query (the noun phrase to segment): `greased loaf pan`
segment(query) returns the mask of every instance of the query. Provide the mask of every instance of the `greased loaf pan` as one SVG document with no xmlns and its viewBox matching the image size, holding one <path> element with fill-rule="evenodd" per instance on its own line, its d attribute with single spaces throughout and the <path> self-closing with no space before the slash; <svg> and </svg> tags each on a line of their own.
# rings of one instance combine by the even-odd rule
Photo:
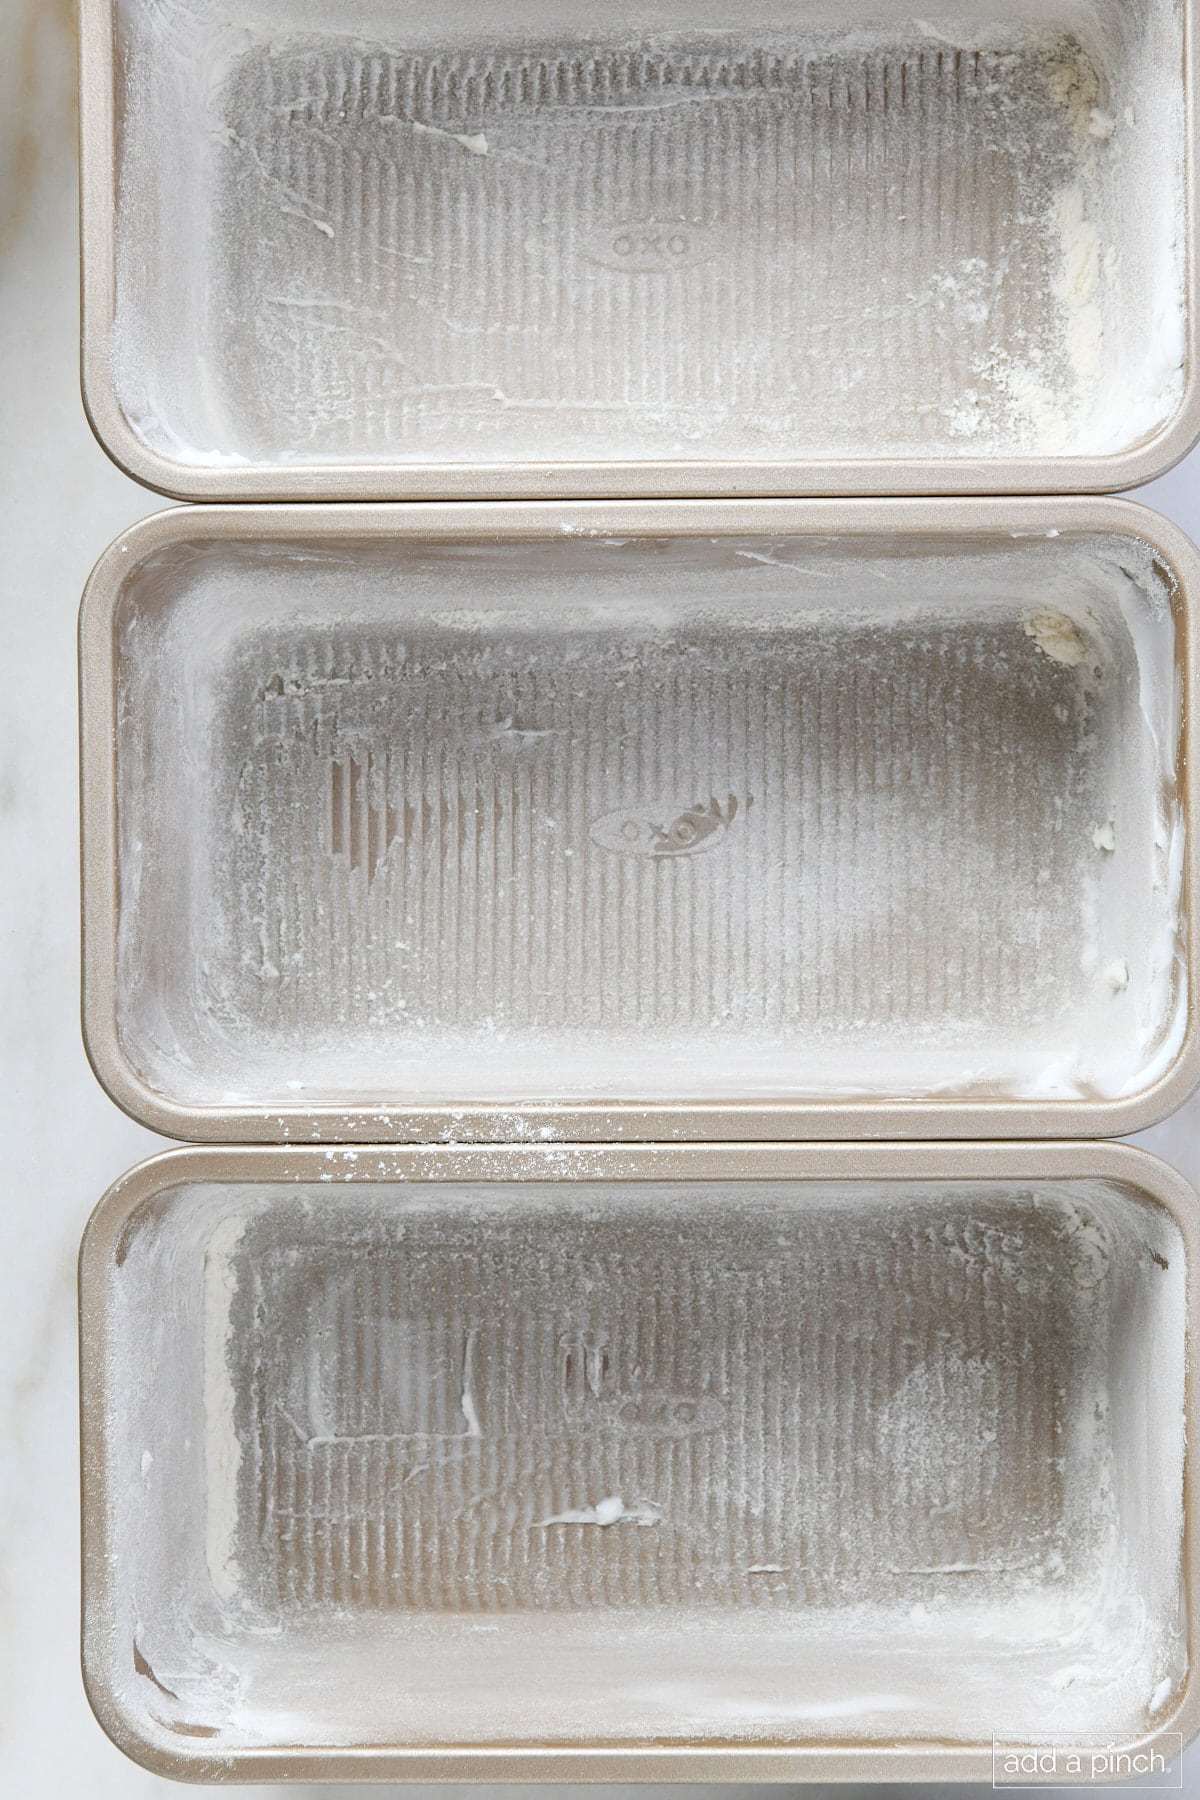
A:
<svg viewBox="0 0 1200 1800">
<path fill-rule="evenodd" d="M 85 1674 L 94 1706 L 121 1747 L 159 1771 L 200 1780 L 991 1779 L 992 1741 L 1176 1749 L 1197 1725 L 1195 1316 L 1196 1196 L 1167 1167 L 1125 1147 L 1070 1146 L 189 1150 L 154 1159 L 117 1184 L 93 1217 L 82 1252 Z"/>
<path fill-rule="evenodd" d="M 1193 630 L 1195 554 L 1176 530 L 1126 502 L 777 503 L 179 511 L 138 525 L 105 556 L 83 614 L 85 1029 L 97 1071 L 117 1100 L 174 1136 L 269 1139 L 1112 1134 L 1168 1112 L 1195 1081 Z"/>
<path fill-rule="evenodd" d="M 236 499 L 1053 491 L 1126 487 L 1163 471 L 1197 433 L 1195 0 L 766 0 L 748 10 L 704 0 L 642 0 L 616 10 L 537 0 L 500 10 L 464 0 L 83 0 L 84 380 L 92 419 L 109 449 L 139 478 L 183 498 Z"/>
</svg>

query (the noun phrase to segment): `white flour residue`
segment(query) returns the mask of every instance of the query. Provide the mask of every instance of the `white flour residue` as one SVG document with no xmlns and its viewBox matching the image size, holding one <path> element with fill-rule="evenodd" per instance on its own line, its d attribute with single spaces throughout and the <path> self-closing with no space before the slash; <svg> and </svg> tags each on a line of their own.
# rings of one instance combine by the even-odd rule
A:
<svg viewBox="0 0 1200 1800">
<path fill-rule="evenodd" d="M 460 1401 L 460 1405 L 466 1426 L 465 1435 L 472 1438 L 481 1438 L 483 1434 L 473 1395 L 473 1373 L 474 1351 L 477 1332 L 473 1329 L 468 1332 L 464 1349 Z"/>
<path fill-rule="evenodd" d="M 209 1239 L 204 1260 L 204 1326 L 203 1367 L 206 1494 L 206 1560 L 213 1586 L 223 1600 L 232 1599 L 239 1589 L 241 1576 L 235 1548 L 238 1510 L 238 1481 L 242 1454 L 235 1421 L 236 1396 L 230 1370 L 231 1304 L 238 1288 L 234 1252 L 245 1231 L 246 1219 L 236 1215 L 222 1221 Z"/>
<path fill-rule="evenodd" d="M 662 1518 L 661 1510 L 652 1502 L 640 1500 L 628 1506 L 620 1496 L 612 1496 L 603 1499 L 590 1506 L 567 1510 L 538 1521 L 537 1529 L 557 1525 L 595 1525 L 603 1528 L 622 1523 L 649 1526 L 658 1524 Z"/>
<path fill-rule="evenodd" d="M 1170 1678 L 1165 1678 L 1155 1690 L 1149 1703 L 1148 1711 L 1151 1718 L 1163 1709 L 1174 1692 L 1174 1684 Z"/>
<path fill-rule="evenodd" d="M 1119 107 L 1091 57 L 1075 43 L 1064 39 L 1045 71 L 1046 90 L 1068 126 L 1068 138 L 1047 164 L 1050 179 L 1043 217 L 1046 244 L 1053 247 L 1051 295 L 1057 317 L 1053 351 L 1014 341 L 999 345 L 976 363 L 976 372 L 1008 400 L 1027 447 L 1052 455 L 1070 455 L 1089 439 L 1092 453 L 1129 449 L 1170 418 L 1180 402 L 1185 354 L 1178 222 L 1146 219 L 1148 241 L 1141 254 L 1153 259 L 1154 274 L 1132 241 L 1122 186 L 1160 167 L 1167 143 L 1153 140 L 1139 123 L 1149 116 L 1129 105 Z M 1168 106 L 1156 122 L 1158 130 L 1179 128 Z M 1135 340 L 1146 347 L 1140 359 L 1125 354 Z M 1132 80 L 1128 66 L 1120 72 L 1123 84 Z"/>
<path fill-rule="evenodd" d="M 1103 372 L 1104 330 L 1100 298 L 1101 264 L 1101 239 L 1098 225 L 1088 214 L 1084 182 L 1076 181 L 1060 192 L 1054 211 L 1061 261 L 1060 271 L 1055 290 L 1065 320 L 1065 350 L 1079 393 L 1083 399 L 1098 392 Z"/>
<path fill-rule="evenodd" d="M 1079 666 L 1087 653 L 1087 645 L 1079 625 L 1065 613 L 1049 610 L 1028 613 L 1022 621 L 1025 634 L 1034 640 L 1039 650 L 1052 660 L 1068 666 Z"/>
<path fill-rule="evenodd" d="M 1127 962 L 1122 959 L 1116 959 L 1108 964 L 1104 971 L 1104 980 L 1114 993 L 1119 993 L 1128 988 L 1130 980 L 1130 970 Z"/>
<path fill-rule="evenodd" d="M 415 120 L 407 121 L 414 133 L 446 139 L 457 144 L 469 153 L 476 156 L 486 156 L 488 152 L 488 141 L 485 133 L 458 133 L 439 127 L 429 125 Z"/>
</svg>

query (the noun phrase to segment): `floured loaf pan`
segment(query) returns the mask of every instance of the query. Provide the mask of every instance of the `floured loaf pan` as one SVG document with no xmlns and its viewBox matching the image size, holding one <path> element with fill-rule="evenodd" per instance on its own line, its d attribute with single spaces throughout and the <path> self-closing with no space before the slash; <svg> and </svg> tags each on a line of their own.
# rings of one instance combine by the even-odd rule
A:
<svg viewBox="0 0 1200 1800">
<path fill-rule="evenodd" d="M 511 7 L 382 0 L 83 0 L 85 390 L 96 430 L 119 461 L 149 484 L 189 499 L 853 493 L 1118 489 L 1160 473 L 1188 447 L 1200 424 L 1195 281 L 1194 0 L 930 0 L 881 8 L 864 0 L 771 0 L 750 13 L 708 0 L 642 0 L 612 16 L 551 0 Z"/>
<path fill-rule="evenodd" d="M 1196 1077 L 1195 960 L 1187 957 L 1192 862 L 1189 640 L 1195 554 L 1176 530 L 1128 502 L 783 503 L 177 511 L 141 524 L 108 552 L 91 583 L 83 616 L 85 1031 L 101 1080 L 128 1110 L 171 1135 L 225 1139 L 1117 1134 L 1148 1122 L 1180 1101 Z"/>
<path fill-rule="evenodd" d="M 990 1779 L 991 1744 L 1138 1745 L 1196 1729 L 1196 1616 L 1187 1599 L 1197 1440 L 1190 1383 L 1197 1197 L 1162 1163 L 1120 1147 L 651 1148 L 182 1151 L 152 1160 L 117 1184 L 92 1219 L 82 1254 L 86 1679 L 102 1723 L 125 1749 L 157 1770 L 200 1780 L 489 1779 Z"/>
</svg>

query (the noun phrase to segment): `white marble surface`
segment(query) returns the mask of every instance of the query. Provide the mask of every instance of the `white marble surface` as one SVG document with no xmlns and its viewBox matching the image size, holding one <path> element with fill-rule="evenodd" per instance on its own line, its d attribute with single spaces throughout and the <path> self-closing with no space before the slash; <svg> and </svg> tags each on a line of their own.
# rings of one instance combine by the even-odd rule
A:
<svg viewBox="0 0 1200 1800">
<path fill-rule="evenodd" d="M 90 1074 L 79 1040 L 74 625 L 79 592 L 94 558 L 120 529 L 161 503 L 117 473 L 90 437 L 78 397 L 72 0 L 0 0 L 0 606 L 3 683 L 0 705 L 0 974 L 3 1239 L 0 1249 L 0 1400 L 4 1419 L 0 1465 L 0 1793 L 18 1800 L 77 1795 L 93 1800 L 127 1800 L 171 1787 L 128 1763 L 105 1739 L 86 1708 L 78 1673 L 78 1560 L 74 1269 L 79 1236 L 93 1203 L 114 1176 L 162 1142 L 123 1117 L 104 1097 Z M 1200 1101 L 1146 1138 L 1150 1145 L 1200 1179 Z M 1192 457 L 1149 497 L 1200 533 L 1200 459 Z M 1200 1795 L 1199 1753 L 1187 1758 L 1186 1788 Z"/>
</svg>

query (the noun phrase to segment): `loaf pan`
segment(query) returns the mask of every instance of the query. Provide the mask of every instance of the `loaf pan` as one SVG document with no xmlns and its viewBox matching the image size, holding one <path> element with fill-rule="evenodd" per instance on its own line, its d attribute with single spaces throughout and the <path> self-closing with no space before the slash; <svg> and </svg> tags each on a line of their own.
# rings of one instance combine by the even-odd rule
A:
<svg viewBox="0 0 1200 1800">
<path fill-rule="evenodd" d="M 179 497 L 210 500 L 923 493 L 1120 489 L 1164 472 L 1200 428 L 1197 367 L 1194 0 L 913 0 L 910 6 L 823 0 L 742 10 L 709 0 L 649 0 L 614 17 L 549 0 L 504 9 L 380 0 L 82 0 L 85 398 L 100 439 L 133 475 Z"/>
<path fill-rule="evenodd" d="M 1196 554 L 1175 529 L 1130 503 L 1070 502 L 669 503 L 176 511 L 138 525 L 101 560 L 83 606 L 85 1034 L 101 1081 L 139 1119 L 174 1136 L 261 1140 L 1114 1135 L 1146 1125 L 1178 1103 L 1197 1077 L 1196 959 L 1188 956 L 1195 859 L 1191 621 Z"/>
<path fill-rule="evenodd" d="M 120 1181 L 98 1208 L 82 1246 L 85 1675 L 94 1708 L 120 1746 L 159 1772 L 205 1780 L 989 1780 L 993 1743 L 1144 1747 L 1196 1729 L 1195 1294 L 1197 1196 L 1164 1164 L 1123 1146 L 1061 1146 L 592 1147 L 186 1150 L 157 1157 Z"/>
</svg>

